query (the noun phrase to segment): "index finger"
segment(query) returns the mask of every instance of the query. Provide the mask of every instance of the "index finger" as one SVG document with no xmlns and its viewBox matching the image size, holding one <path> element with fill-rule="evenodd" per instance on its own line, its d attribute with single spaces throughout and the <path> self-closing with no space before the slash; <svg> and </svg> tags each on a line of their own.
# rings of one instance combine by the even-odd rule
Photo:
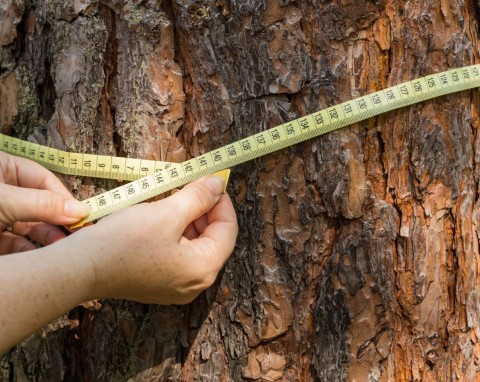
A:
<svg viewBox="0 0 480 382">
<path fill-rule="evenodd" d="M 0 165 L 3 171 L 5 183 L 16 186 L 27 188 L 52 191 L 65 197 L 71 199 L 72 195 L 58 178 L 51 172 L 39 164 L 28 159 L 0 153 L 2 157 L 1 158 Z"/>
<path fill-rule="evenodd" d="M 185 238 L 181 238 L 181 243 L 190 246 L 200 257 L 208 257 L 211 262 L 210 264 L 218 270 L 221 268 L 232 252 L 234 248 L 238 231 L 238 226 L 235 211 L 232 202 L 227 194 L 223 194 L 217 204 L 207 213 L 208 225 L 201 236 L 192 240 L 188 240 Z"/>
</svg>

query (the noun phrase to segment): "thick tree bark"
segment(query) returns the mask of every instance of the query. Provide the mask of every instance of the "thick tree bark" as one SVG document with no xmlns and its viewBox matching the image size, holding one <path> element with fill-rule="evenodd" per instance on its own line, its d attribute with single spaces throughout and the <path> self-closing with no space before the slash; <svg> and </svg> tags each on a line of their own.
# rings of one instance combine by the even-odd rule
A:
<svg viewBox="0 0 480 382">
<path fill-rule="evenodd" d="M 241 229 L 235 251 L 215 286 L 186 307 L 148 306 L 125 301 L 103 301 L 74 310 L 25 342 L 1 359 L 0 381 L 180 380 L 225 381 L 469 381 L 480 379 L 479 230 L 480 95 L 477 90 L 445 97 L 379 116 L 235 168 L 228 190 L 235 202 Z M 373 91 L 434 72 L 479 62 L 480 2 L 476 0 L 369 1 L 365 0 L 300 1 L 290 0 L 82 0 L 0 0 L 0 132 L 67 150 L 172 161 L 180 161 L 289 120 Z M 75 195 L 82 199 L 115 186 L 116 182 L 61 176 Z"/>
</svg>

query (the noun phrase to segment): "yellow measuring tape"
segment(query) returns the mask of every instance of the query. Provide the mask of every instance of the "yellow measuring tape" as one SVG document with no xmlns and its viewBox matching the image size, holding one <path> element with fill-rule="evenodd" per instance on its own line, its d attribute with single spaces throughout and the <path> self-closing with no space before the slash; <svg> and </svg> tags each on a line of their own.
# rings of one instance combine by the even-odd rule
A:
<svg viewBox="0 0 480 382">
<path fill-rule="evenodd" d="M 442 72 L 404 83 L 339 104 L 245 138 L 181 163 L 174 163 L 66 152 L 0 134 L 0 150 L 36 161 L 51 170 L 66 174 L 85 176 L 128 180 L 132 182 L 83 201 L 91 208 L 92 214 L 71 228 L 78 227 L 114 212 L 184 185 L 202 176 L 219 171 L 262 156 L 323 134 L 392 110 L 444 95 L 478 87 L 480 87 L 480 64 Z"/>
</svg>

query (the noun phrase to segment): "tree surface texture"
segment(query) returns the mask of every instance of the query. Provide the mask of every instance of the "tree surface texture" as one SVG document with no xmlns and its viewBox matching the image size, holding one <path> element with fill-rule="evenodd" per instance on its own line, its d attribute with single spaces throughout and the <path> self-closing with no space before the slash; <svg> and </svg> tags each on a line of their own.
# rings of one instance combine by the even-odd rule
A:
<svg viewBox="0 0 480 382">
<path fill-rule="evenodd" d="M 444 97 L 382 115 L 234 168 L 228 189 L 238 213 L 240 231 L 234 253 L 212 287 L 188 306 L 153 306 L 117 300 L 93 301 L 60 318 L 0 359 L 0 381 L 474 381 L 480 379 L 479 229 L 480 95 L 476 89 Z M 298 117 L 421 76 L 480 62 L 480 0 L 197 0 L 0 0 L 0 132 L 63 150 L 179 162 Z M 77 198 L 83 199 L 117 186 L 117 181 L 60 176 Z"/>
</svg>

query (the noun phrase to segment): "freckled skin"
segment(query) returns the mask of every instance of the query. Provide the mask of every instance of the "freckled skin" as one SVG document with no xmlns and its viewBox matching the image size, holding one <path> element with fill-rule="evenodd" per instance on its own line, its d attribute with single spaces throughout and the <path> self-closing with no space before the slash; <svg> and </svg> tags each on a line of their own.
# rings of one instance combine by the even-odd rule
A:
<svg viewBox="0 0 480 382">
<path fill-rule="evenodd" d="M 234 210 L 228 195 L 224 194 L 225 184 L 223 178 L 213 175 L 199 179 L 170 197 L 160 201 L 133 206 L 110 216 L 67 237 L 56 225 L 67 224 L 80 220 L 86 213 L 82 203 L 76 201 L 53 174 L 33 162 L 0 153 L 0 256 L 0 299 L 2 307 L 0 311 L 0 353 L 6 352 L 12 346 L 82 302 L 100 298 L 123 298 L 145 303 L 168 304 L 181 304 L 189 302 L 214 282 L 217 274 L 233 250 L 238 229 Z M 37 250 L 26 237 L 30 237 L 45 246 Z"/>
</svg>

